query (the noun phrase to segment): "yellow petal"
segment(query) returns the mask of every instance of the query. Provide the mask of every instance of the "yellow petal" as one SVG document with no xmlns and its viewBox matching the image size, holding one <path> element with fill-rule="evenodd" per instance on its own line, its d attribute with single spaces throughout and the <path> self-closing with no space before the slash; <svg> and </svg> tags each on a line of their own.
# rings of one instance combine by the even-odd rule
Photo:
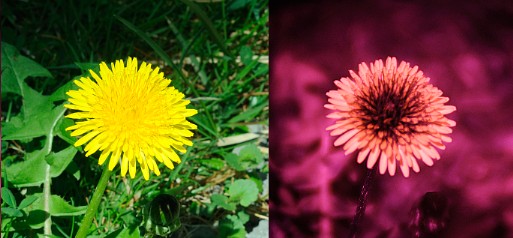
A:
<svg viewBox="0 0 513 238">
<path fill-rule="evenodd" d="M 128 166 L 129 160 L 124 154 L 121 162 L 121 176 L 124 177 L 126 176 L 128 170 Z"/>
<path fill-rule="evenodd" d="M 87 142 L 100 133 L 100 131 L 92 131 L 90 132 L 81 138 L 76 142 L 75 142 L 74 146 L 77 147 L 82 145 Z"/>
<path fill-rule="evenodd" d="M 109 162 L 108 169 L 112 171 L 118 162 L 119 162 L 121 154 L 121 150 L 119 149 L 117 149 L 112 155 Z"/>
</svg>

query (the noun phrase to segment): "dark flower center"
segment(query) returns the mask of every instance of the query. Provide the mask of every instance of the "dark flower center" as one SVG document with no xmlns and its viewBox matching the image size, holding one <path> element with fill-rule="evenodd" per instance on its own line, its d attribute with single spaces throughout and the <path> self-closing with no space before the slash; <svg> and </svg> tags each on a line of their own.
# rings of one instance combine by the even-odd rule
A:
<svg viewBox="0 0 513 238">
<path fill-rule="evenodd" d="M 371 120 L 369 123 L 379 126 L 379 131 L 386 131 L 384 132 L 395 130 L 399 124 L 404 114 L 403 106 L 404 102 L 404 99 L 398 96 L 399 95 L 378 95 L 373 104 L 369 105 L 372 109 L 369 116 L 371 116 Z"/>
<path fill-rule="evenodd" d="M 373 126 L 375 133 L 384 132 L 386 137 L 395 138 L 397 133 L 402 134 L 416 131 L 415 130 L 415 125 L 409 123 L 405 123 L 402 119 L 405 117 L 415 114 L 418 110 L 418 102 L 414 102 L 416 97 L 413 97 L 409 94 L 414 93 L 413 87 L 406 87 L 406 84 L 400 85 L 396 85 L 392 82 L 385 83 L 382 80 L 380 85 L 372 85 L 367 92 L 357 96 L 360 106 L 360 111 L 364 116 L 362 119 L 365 126 Z"/>
</svg>

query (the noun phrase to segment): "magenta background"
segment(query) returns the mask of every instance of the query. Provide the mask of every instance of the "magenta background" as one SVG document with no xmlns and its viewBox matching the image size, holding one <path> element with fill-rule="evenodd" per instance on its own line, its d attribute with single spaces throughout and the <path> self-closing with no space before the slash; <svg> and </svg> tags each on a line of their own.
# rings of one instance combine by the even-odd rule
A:
<svg viewBox="0 0 513 238">
<path fill-rule="evenodd" d="M 464 1 L 438 1 L 421 4 L 407 1 L 389 1 L 383 0 L 358 3 L 342 3 L 335 1 L 295 2 L 285 3 L 271 2 L 270 36 L 271 56 L 271 153 L 270 166 L 271 170 L 270 231 L 272 237 L 345 237 L 348 232 L 366 167 L 357 164 L 353 155 L 345 156 L 340 148 L 333 148 L 333 140 L 324 129 L 333 122 L 325 118 L 328 112 L 323 106 L 327 102 L 326 91 L 336 88 L 332 80 L 348 76 L 348 69 L 357 70 L 360 62 L 369 62 L 392 55 L 418 66 L 458 109 L 448 117 L 458 122 L 452 135 L 453 140 L 441 154 L 442 158 L 431 167 L 422 164 L 420 174 L 413 173 L 407 180 L 400 173 L 394 177 L 377 175 L 362 225 L 362 237 L 408 237 L 408 225 L 411 210 L 425 192 L 439 191 L 450 200 L 449 221 L 442 237 L 513 237 L 513 5 L 492 0 L 481 3 L 468 3 Z"/>
</svg>

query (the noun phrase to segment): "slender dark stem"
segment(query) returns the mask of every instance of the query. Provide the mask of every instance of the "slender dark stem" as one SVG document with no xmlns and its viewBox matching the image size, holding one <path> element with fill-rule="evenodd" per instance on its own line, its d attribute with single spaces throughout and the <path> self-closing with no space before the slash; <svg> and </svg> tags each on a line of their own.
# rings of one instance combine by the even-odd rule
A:
<svg viewBox="0 0 513 238">
<path fill-rule="evenodd" d="M 355 215 L 351 224 L 349 236 L 347 237 L 351 238 L 355 238 L 357 236 L 358 230 L 358 226 L 365 212 L 367 201 L 368 193 L 372 185 L 372 183 L 375 173 L 375 168 L 368 170 L 363 184 L 362 187 L 358 201 L 358 206 L 357 206 Z"/>
</svg>

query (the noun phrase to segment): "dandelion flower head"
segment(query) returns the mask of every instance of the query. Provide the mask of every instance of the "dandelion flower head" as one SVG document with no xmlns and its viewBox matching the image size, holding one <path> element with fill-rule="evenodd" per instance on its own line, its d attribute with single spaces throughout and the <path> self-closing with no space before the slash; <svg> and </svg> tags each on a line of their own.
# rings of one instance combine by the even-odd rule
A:
<svg viewBox="0 0 513 238">
<path fill-rule="evenodd" d="M 436 149 L 445 149 L 444 142 L 452 142 L 448 134 L 452 133 L 451 127 L 456 126 L 456 122 L 445 117 L 457 109 L 453 106 L 444 104 L 450 99 L 442 96 L 442 91 L 430 84 L 429 80 L 417 66 L 411 67 L 409 63 L 402 61 L 398 66 L 396 58 L 388 57 L 385 63 L 381 60 L 377 60 L 368 67 L 366 63 L 360 63 L 358 73 L 350 70 L 350 78 L 344 77 L 334 82 L 338 90 L 332 90 L 327 93 L 329 103 L 324 107 L 333 111 L 327 117 L 336 120 L 334 124 L 327 128 L 332 136 L 337 136 L 334 146 L 343 146 L 346 155 L 358 151 L 357 162 L 367 161 L 367 168 L 371 169 L 379 162 L 379 172 L 383 175 L 388 169 L 389 175 L 394 176 L 397 165 L 404 176 L 408 178 L 410 167 L 416 172 L 420 171 L 418 159 L 429 166 L 433 165 L 433 160 L 439 160 L 440 156 Z"/>
<path fill-rule="evenodd" d="M 78 146 L 85 145 L 86 157 L 101 150 L 98 163 L 101 165 L 109 158 L 108 169 L 112 171 L 119 162 L 121 166 L 121 176 L 125 176 L 128 171 L 133 179 L 137 170 L 137 163 L 140 168 L 144 178 L 148 181 L 150 169 L 158 176 L 160 172 L 156 160 L 171 169 L 175 168 L 173 164 L 181 161 L 176 152 L 186 153 L 185 146 L 191 146 L 192 130 L 197 129 L 196 125 L 186 119 L 196 114 L 197 110 L 185 108 L 191 102 L 184 99 L 184 94 L 170 86 L 171 80 L 164 77 L 157 67 L 152 70 L 152 65 L 144 62 L 139 66 L 136 58 L 128 58 L 125 66 L 124 60 L 118 60 L 109 68 L 105 62 L 100 63 L 99 75 L 90 70 L 93 80 L 87 76 L 73 82 L 78 86 L 78 90 L 71 90 L 67 92 L 69 103 L 65 107 L 76 111 L 66 116 L 75 120 L 75 124 L 65 129 L 71 131 L 71 136 L 80 137 L 74 145 Z"/>
</svg>

